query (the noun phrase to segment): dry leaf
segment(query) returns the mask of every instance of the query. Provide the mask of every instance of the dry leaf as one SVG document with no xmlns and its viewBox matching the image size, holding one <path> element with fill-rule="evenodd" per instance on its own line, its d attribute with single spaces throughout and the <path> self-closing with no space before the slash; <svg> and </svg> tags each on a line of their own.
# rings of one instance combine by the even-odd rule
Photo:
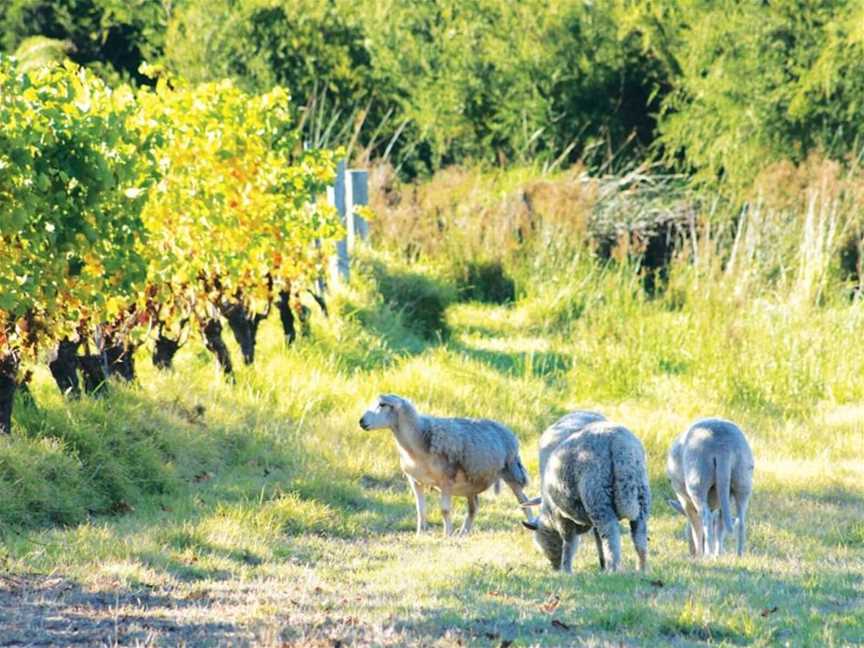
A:
<svg viewBox="0 0 864 648">
<path fill-rule="evenodd" d="M 553 613 L 558 607 L 560 603 L 560 599 L 559 595 L 555 594 L 554 595 L 550 595 L 548 599 L 540 606 L 542 611 L 547 614 Z"/>
</svg>

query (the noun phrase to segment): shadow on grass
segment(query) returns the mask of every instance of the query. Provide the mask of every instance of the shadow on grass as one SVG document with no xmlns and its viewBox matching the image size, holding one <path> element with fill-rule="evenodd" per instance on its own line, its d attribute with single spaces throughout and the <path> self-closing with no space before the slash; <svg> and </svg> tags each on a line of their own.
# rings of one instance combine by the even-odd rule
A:
<svg viewBox="0 0 864 648">
<path fill-rule="evenodd" d="M 245 638 L 234 624 L 216 620 L 200 621 L 189 620 L 187 611 L 201 606 L 201 602 L 178 597 L 169 591 L 157 592 L 150 589 L 131 590 L 113 587 L 108 590 L 89 591 L 70 581 L 59 577 L 37 576 L 13 576 L 0 579 L 0 625 L 3 629 L 2 645 L 149 645 L 157 639 L 167 645 L 227 645 Z"/>
<path fill-rule="evenodd" d="M 828 611 L 836 595 L 828 583 L 815 592 L 796 581 L 798 575 L 779 577 L 766 572 L 730 566 L 700 564 L 696 570 L 673 569 L 644 576 L 635 572 L 602 575 L 594 567 L 565 576 L 554 572 L 544 563 L 541 570 L 534 565 L 507 569 L 484 563 L 453 575 L 451 594 L 442 604 L 413 611 L 398 627 L 410 635 L 437 636 L 445 626 L 461 638 L 561 645 L 588 639 L 599 641 L 607 637 L 643 645 L 646 641 L 748 645 L 758 638 L 793 638 L 805 645 L 820 638 L 823 624 L 817 619 L 802 625 L 799 614 L 815 605 Z M 843 613 L 835 605 L 833 612 L 839 618 Z"/>
<path fill-rule="evenodd" d="M 517 377 L 529 375 L 533 377 L 554 381 L 563 379 L 573 366 L 572 356 L 557 352 L 548 351 L 526 352 L 509 352 L 481 349 L 459 342 L 449 342 L 449 348 L 471 359 L 484 364 L 506 376 Z"/>
</svg>

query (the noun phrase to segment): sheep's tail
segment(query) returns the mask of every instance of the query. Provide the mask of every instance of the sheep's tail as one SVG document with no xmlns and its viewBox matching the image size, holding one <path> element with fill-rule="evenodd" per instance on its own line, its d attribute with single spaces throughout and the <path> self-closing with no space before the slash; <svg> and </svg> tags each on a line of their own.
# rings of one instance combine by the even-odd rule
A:
<svg viewBox="0 0 864 648">
<path fill-rule="evenodd" d="M 715 457 L 715 483 L 724 527 L 729 532 L 733 531 L 734 522 L 731 514 L 730 501 L 731 459 L 730 455 L 725 453 Z"/>
<path fill-rule="evenodd" d="M 644 481 L 645 465 L 644 456 L 639 446 L 633 443 L 633 439 L 615 437 L 611 445 L 611 454 L 614 507 L 620 519 L 637 520 L 640 516 L 640 493 Z"/>
<path fill-rule="evenodd" d="M 528 484 L 529 478 L 526 470 L 518 454 L 517 454 L 506 464 L 505 469 L 512 481 L 522 487 L 526 486 Z"/>
</svg>

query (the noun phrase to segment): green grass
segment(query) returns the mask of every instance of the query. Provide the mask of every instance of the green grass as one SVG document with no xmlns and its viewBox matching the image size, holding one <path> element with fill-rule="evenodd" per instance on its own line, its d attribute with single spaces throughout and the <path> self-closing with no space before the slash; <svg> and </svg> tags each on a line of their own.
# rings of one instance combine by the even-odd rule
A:
<svg viewBox="0 0 864 648">
<path fill-rule="evenodd" d="M 176 371 L 161 375 L 142 356 L 138 387 L 113 386 L 109 398 L 64 404 L 41 367 L 33 384 L 37 408 L 19 407 L 13 439 L 0 441 L 0 511 L 3 566 L 11 585 L 0 584 L 17 607 L 0 607 L 0 622 L 57 614 L 75 624 L 89 618 L 92 642 L 148 645 L 253 644 L 490 645 L 753 645 L 838 646 L 864 643 L 864 346 L 860 345 L 864 312 L 858 302 L 803 309 L 778 295 L 740 300 L 722 285 L 678 277 L 669 296 L 647 301 L 629 271 L 581 266 L 564 281 L 534 286 L 512 307 L 469 303 L 447 308 L 447 341 L 425 341 L 404 327 L 405 312 L 359 285 L 334 297 L 332 321 L 317 320 L 312 337 L 284 349 L 275 319 L 265 324 L 256 366 L 239 370 L 236 387 L 221 383 L 207 354 L 195 342 L 178 355 Z M 483 496 L 475 534 L 465 539 L 442 539 L 435 498 L 431 507 L 434 532 L 415 538 L 413 504 L 389 432 L 363 432 L 356 422 L 368 402 L 383 390 L 404 394 L 426 412 L 500 418 L 517 432 L 536 493 L 536 439 L 546 425 L 573 408 L 595 408 L 630 427 L 646 445 L 654 502 L 650 525 L 650 572 L 640 576 L 628 537 L 624 541 L 624 573 L 598 574 L 593 542 L 585 542 L 577 554 L 572 577 L 552 572 L 519 523 L 520 515 L 510 494 Z M 681 520 L 666 506 L 665 451 L 672 438 L 697 416 L 718 414 L 737 420 L 750 435 L 757 463 L 747 556 L 695 562 L 688 558 Z M 36 573 L 62 579 L 64 585 L 37 585 Z"/>
</svg>

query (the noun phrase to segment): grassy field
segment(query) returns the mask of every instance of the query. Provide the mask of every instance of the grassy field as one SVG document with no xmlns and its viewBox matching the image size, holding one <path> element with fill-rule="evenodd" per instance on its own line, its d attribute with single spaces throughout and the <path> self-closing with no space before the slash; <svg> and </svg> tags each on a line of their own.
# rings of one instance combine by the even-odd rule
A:
<svg viewBox="0 0 864 648">
<path fill-rule="evenodd" d="M 453 304 L 447 309 L 447 341 L 425 340 L 409 329 L 407 315 L 358 285 L 336 296 L 331 320 L 316 319 L 312 337 L 284 349 L 274 320 L 264 326 L 258 365 L 240 370 L 236 387 L 221 383 L 206 352 L 194 343 L 180 353 L 175 372 L 160 375 L 141 357 L 139 386 L 112 385 L 110 397 L 64 404 L 43 369 L 32 385 L 37 406 L 20 406 L 13 439 L 0 443 L 0 512 L 4 521 L 0 581 L 0 644 L 201 645 L 719 645 L 843 646 L 864 644 L 864 348 L 859 345 L 864 313 L 858 302 L 803 309 L 778 296 L 736 301 L 733 290 L 683 277 L 664 298 L 646 300 L 629 271 L 580 268 L 558 283 L 550 282 L 511 306 Z M 593 542 L 582 543 L 570 577 L 553 573 L 520 524 L 520 514 L 510 493 L 483 496 L 475 532 L 469 538 L 442 538 L 436 497 L 431 504 L 433 531 L 415 538 L 413 504 L 388 431 L 363 432 L 356 422 L 368 402 L 385 390 L 408 396 L 425 412 L 500 418 L 517 432 L 536 494 L 536 439 L 545 427 L 571 408 L 595 408 L 632 429 L 647 447 L 653 495 L 648 574 L 635 572 L 635 553 L 625 535 L 623 574 L 599 574 Z M 695 563 L 688 557 L 682 522 L 666 504 L 665 452 L 671 439 L 695 417 L 720 414 L 738 421 L 748 433 L 757 459 L 748 554 Z M 465 512 L 462 499 L 456 501 L 457 520 Z"/>
</svg>

